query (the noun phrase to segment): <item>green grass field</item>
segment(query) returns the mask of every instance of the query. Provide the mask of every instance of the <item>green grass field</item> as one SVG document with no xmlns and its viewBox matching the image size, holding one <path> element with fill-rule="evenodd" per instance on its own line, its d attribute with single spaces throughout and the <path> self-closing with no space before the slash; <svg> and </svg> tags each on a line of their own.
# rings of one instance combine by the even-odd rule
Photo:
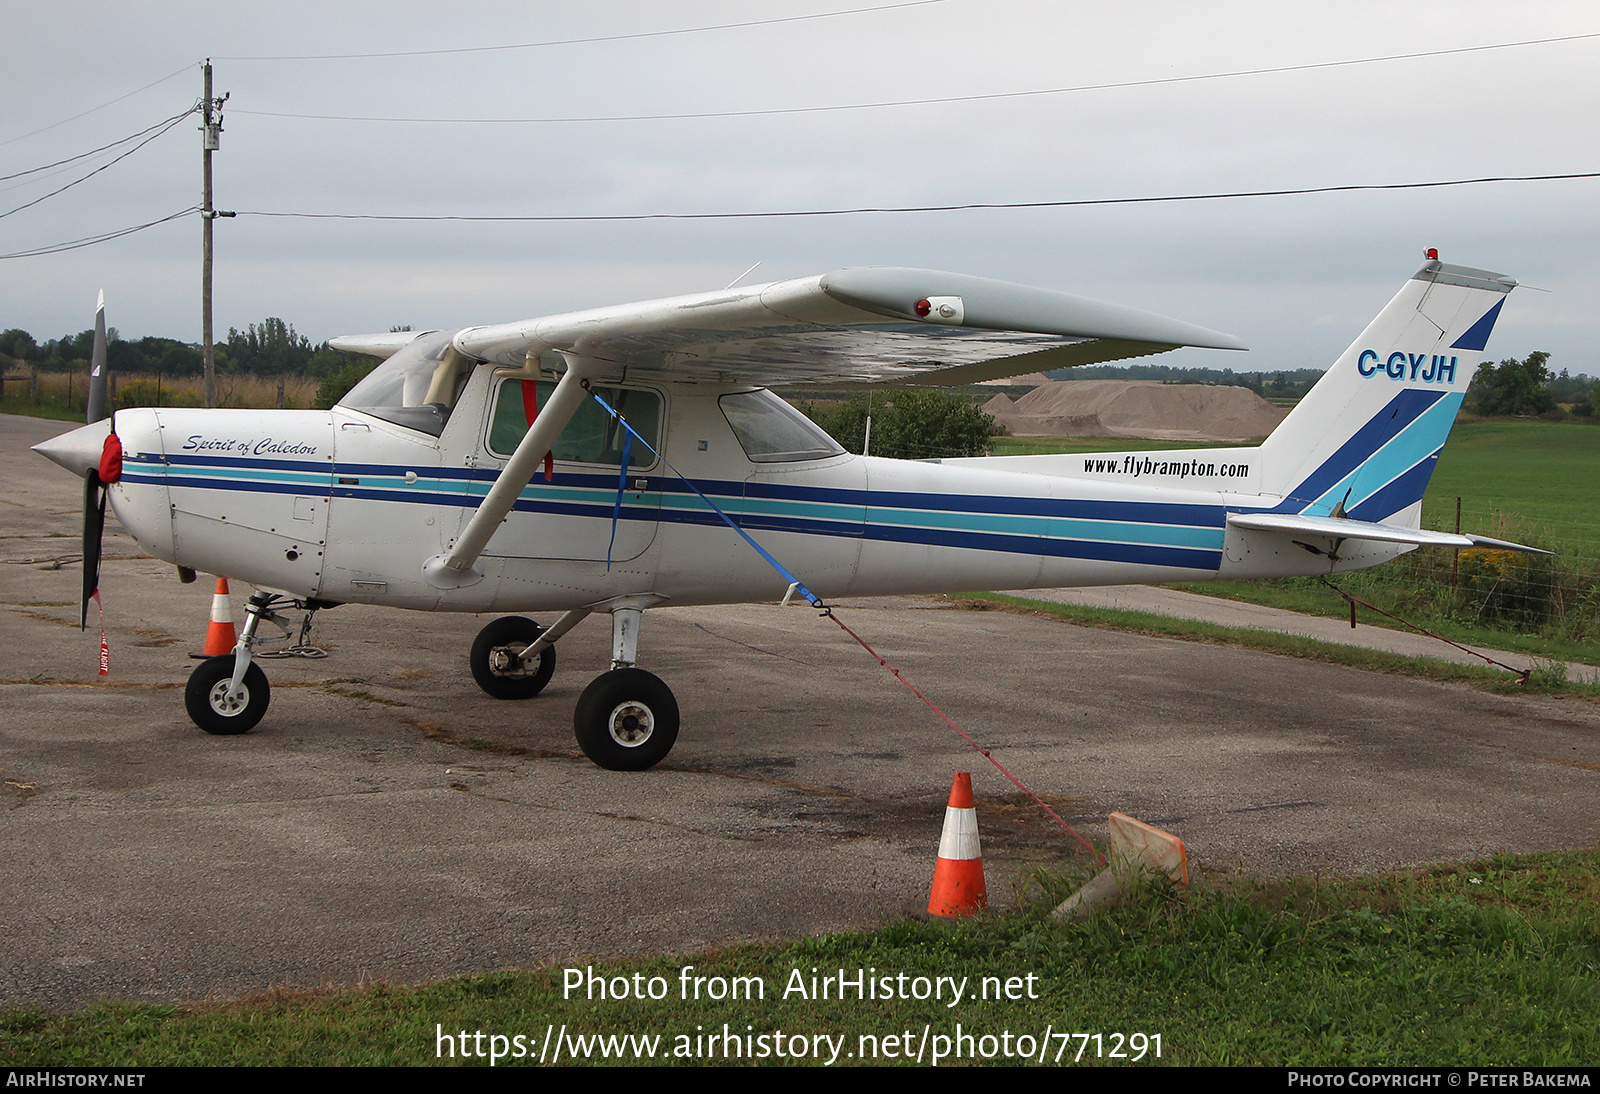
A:
<svg viewBox="0 0 1600 1094">
<path fill-rule="evenodd" d="M 1574 422 L 1552 423 L 1533 421 L 1469 421 L 1457 423 L 1438 463 L 1424 500 L 1425 510 L 1432 519 L 1447 515 L 1453 523 L 1455 497 L 1461 496 L 1464 513 L 1489 516 L 1498 511 L 1523 522 L 1547 525 L 1550 537 L 1600 546 L 1600 424 Z M 1488 529 L 1467 528 L 1464 515 L 1464 529 L 1492 534 Z"/>
<path fill-rule="evenodd" d="M 1540 1066 L 1590 1064 L 1600 1056 L 1600 936 L 1592 912 L 1600 893 L 1600 853 L 1592 850 L 1517 857 L 1346 881 L 1231 881 L 1183 895 L 1166 885 L 1148 887 L 1126 905 L 1072 924 L 1055 922 L 1045 913 L 1088 875 L 1034 874 L 1024 910 L 953 922 L 904 921 L 877 931 L 632 961 L 576 964 L 578 989 L 561 968 L 462 977 L 427 986 L 284 992 L 237 1002 L 183 1006 L 101 1003 L 74 1015 L 0 1011 L 0 1056 L 10 1065 L 486 1065 L 493 1050 L 500 1066 L 561 1064 L 886 1063 L 1102 1065 Z M 893 998 L 813 997 L 812 980 L 841 972 L 888 985 Z M 917 977 L 965 983 L 962 998 L 914 998 Z M 626 1000 L 589 998 L 589 970 L 614 986 L 625 977 Z M 726 998 L 737 977 L 745 997 Z M 706 998 L 720 980 L 724 998 Z"/>
</svg>

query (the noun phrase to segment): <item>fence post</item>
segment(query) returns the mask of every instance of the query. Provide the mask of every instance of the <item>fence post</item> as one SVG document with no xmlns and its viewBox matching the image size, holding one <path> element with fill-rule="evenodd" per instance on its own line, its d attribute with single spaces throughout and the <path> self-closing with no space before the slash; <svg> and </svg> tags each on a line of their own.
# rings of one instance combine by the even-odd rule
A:
<svg viewBox="0 0 1600 1094">
<path fill-rule="evenodd" d="M 1451 587 L 1454 591 L 1457 587 L 1460 549 L 1456 547 L 1453 551 L 1452 576 Z M 1455 532 L 1459 536 L 1461 528 L 1461 496 L 1456 497 Z"/>
</svg>

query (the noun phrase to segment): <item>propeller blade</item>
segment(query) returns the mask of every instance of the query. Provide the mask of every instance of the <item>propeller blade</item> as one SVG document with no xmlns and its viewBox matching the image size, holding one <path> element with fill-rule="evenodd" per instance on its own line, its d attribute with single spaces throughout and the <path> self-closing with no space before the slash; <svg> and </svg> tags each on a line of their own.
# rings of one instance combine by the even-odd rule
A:
<svg viewBox="0 0 1600 1094">
<path fill-rule="evenodd" d="M 84 497 L 82 613 L 80 628 L 86 629 L 88 604 L 98 590 L 105 514 L 108 497 L 107 484 L 120 478 L 120 444 L 115 436 L 113 416 L 111 433 L 107 437 L 99 467 L 92 467 L 85 472 Z M 107 338 L 103 289 L 98 296 L 87 406 L 87 423 L 92 424 L 107 418 Z M 110 478 L 101 475 L 103 469 Z"/>
<path fill-rule="evenodd" d="M 106 403 L 107 381 L 107 340 L 105 318 L 104 294 L 102 289 L 98 298 L 91 361 L 91 367 L 86 422 L 92 424 L 107 417 Z"/>
<path fill-rule="evenodd" d="M 87 607 L 98 588 L 107 492 L 100 479 L 98 469 L 92 468 L 85 473 L 84 488 L 82 615 L 79 629 L 86 629 Z"/>
</svg>

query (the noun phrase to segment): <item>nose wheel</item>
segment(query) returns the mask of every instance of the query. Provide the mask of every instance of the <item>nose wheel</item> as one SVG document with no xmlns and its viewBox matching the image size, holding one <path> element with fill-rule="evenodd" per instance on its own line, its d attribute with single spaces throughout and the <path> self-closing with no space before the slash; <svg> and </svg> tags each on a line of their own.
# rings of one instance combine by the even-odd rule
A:
<svg viewBox="0 0 1600 1094">
<path fill-rule="evenodd" d="M 639 771 L 647 769 L 662 761 L 675 743 L 679 726 L 679 710 L 673 693 L 662 680 L 645 670 L 630 667 L 610 670 L 595 679 L 583 692 L 575 708 L 574 729 L 580 748 L 597 765 L 610 770 Z"/>
<path fill-rule="evenodd" d="M 238 691 L 231 690 L 236 660 L 235 653 L 206 659 L 191 674 L 185 690 L 185 705 L 191 720 L 206 733 L 216 735 L 235 735 L 249 732 L 260 722 L 269 706 L 270 691 L 266 675 L 252 662 L 245 672 Z"/>
</svg>

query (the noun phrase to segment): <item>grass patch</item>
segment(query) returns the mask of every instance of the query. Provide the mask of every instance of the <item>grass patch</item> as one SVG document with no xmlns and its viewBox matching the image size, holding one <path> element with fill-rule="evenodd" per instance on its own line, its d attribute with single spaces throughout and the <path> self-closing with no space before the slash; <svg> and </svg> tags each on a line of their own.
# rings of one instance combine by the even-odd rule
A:
<svg viewBox="0 0 1600 1094">
<path fill-rule="evenodd" d="M 1558 538 L 1586 538 L 1600 547 L 1600 526 L 1593 518 L 1600 495 L 1600 430 L 1588 423 L 1488 420 L 1457 422 L 1440 457 L 1425 496 L 1425 505 L 1438 513 L 1448 510 L 1453 520 L 1454 498 L 1462 497 L 1464 511 L 1502 510 L 1527 520 L 1550 523 Z M 1496 534 L 1488 528 L 1467 528 L 1471 531 Z"/>
<path fill-rule="evenodd" d="M 1600 656 L 1600 651 L 1592 641 L 1579 641 L 1554 635 L 1548 636 L 1473 624 L 1432 612 L 1420 612 L 1414 617 L 1406 613 L 1404 606 L 1384 603 L 1384 587 L 1373 588 L 1358 574 L 1337 575 L 1331 580 L 1364 601 L 1376 597 L 1379 605 L 1409 619 L 1418 626 L 1465 645 L 1516 652 L 1539 658 L 1589 663 Z M 1172 584 L 1170 588 L 1193 593 L 1288 610 L 1326 618 L 1348 619 L 1350 609 L 1345 601 L 1315 577 L 1255 581 L 1219 581 Z M 1360 623 L 1411 633 L 1416 631 L 1381 614 L 1363 608 L 1357 610 Z"/>
<path fill-rule="evenodd" d="M 408 707 L 410 704 L 397 700 L 387 699 L 364 690 L 336 686 L 332 684 L 321 685 L 321 689 L 327 693 L 360 701 L 393 707 Z"/>
<path fill-rule="evenodd" d="M 662 1000 L 565 998 L 561 968 L 467 976 L 417 988 L 378 984 L 342 990 L 280 991 L 240 1001 L 174 1007 L 102 1002 L 69 1016 L 20 1009 L 0 1012 L 0 1052 L 13 1066 L 312 1065 L 460 1064 L 461 1040 L 449 1037 L 456 1057 L 439 1059 L 440 1035 L 467 1034 L 468 1063 L 484 1064 L 496 1033 L 513 1053 L 520 1033 L 526 1057 L 501 1064 L 536 1062 L 544 1040 L 565 1029 L 563 1064 L 580 1037 L 591 1062 L 634 1062 L 652 1046 L 654 1063 L 732 1063 L 703 1039 L 725 1027 L 773 1051 L 778 1030 L 790 1052 L 799 1037 L 807 1054 L 787 1062 L 863 1062 L 862 1053 L 902 1057 L 954 1049 L 957 1022 L 969 1038 L 962 1050 L 1002 1062 L 1026 1049 L 1065 1063 L 1084 1049 L 1083 1063 L 1132 1063 L 1131 1033 L 1145 1034 L 1143 1064 L 1582 1066 L 1600 1055 L 1600 939 L 1591 912 L 1600 893 L 1600 851 L 1523 856 L 1345 881 L 1239 881 L 1187 894 L 1151 887 L 1138 900 L 1082 922 L 1054 924 L 1045 911 L 1082 878 L 1039 871 L 1031 881 L 1031 903 L 1021 911 L 953 923 L 905 921 L 879 930 L 673 957 L 592 964 L 595 976 L 656 988 Z M 811 987 L 812 972 L 887 981 L 895 999 L 805 998 L 785 988 Z M 761 985 L 761 999 L 681 999 L 687 975 Z M 918 977 L 965 979 L 964 1000 L 899 998 Z"/>
<path fill-rule="evenodd" d="M 1176 618 L 1136 610 L 1070 605 L 996 593 L 969 593 L 949 598 L 959 604 L 980 610 L 1006 610 L 1053 617 L 1072 623 L 1164 637 L 1215 642 L 1363 669 L 1444 681 L 1466 683 L 1495 690 L 1512 688 L 1525 693 L 1530 687 L 1518 684 L 1515 675 L 1499 669 L 1329 643 L 1305 637 Z M 1556 691 L 1600 699 L 1600 685 L 1567 683 L 1564 673 L 1545 672 L 1530 682 L 1538 691 Z"/>
</svg>

